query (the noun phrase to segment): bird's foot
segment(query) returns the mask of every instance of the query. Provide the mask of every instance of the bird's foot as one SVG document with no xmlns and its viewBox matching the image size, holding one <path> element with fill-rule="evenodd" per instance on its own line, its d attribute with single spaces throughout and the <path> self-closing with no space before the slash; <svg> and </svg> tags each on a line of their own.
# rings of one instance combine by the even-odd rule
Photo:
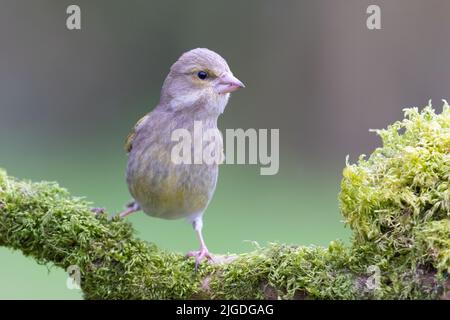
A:
<svg viewBox="0 0 450 320">
<path fill-rule="evenodd" d="M 125 208 L 126 208 L 125 210 L 118 214 L 121 218 L 124 218 L 129 215 L 140 210 L 141 210 L 140 206 L 137 202 L 133 201 L 133 202 L 128 203 Z"/>
<path fill-rule="evenodd" d="M 94 213 L 96 217 L 98 217 L 105 213 L 107 209 L 99 207 L 93 207 L 95 208 L 91 208 L 91 212 L 93 212 Z"/>
<path fill-rule="evenodd" d="M 214 256 L 210 253 L 206 247 L 203 247 L 199 249 L 201 250 L 195 251 L 187 252 L 186 257 L 194 257 L 195 259 L 195 271 L 197 271 L 200 263 L 201 262 L 206 259 L 207 261 L 211 261 L 214 262 Z"/>
</svg>

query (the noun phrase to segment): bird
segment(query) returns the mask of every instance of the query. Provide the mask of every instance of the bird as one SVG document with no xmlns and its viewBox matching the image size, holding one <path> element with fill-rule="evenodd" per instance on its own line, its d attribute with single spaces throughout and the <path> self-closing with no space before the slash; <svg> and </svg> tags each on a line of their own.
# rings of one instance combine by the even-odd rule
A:
<svg viewBox="0 0 450 320">
<path fill-rule="evenodd" d="M 119 215 L 123 218 L 137 211 L 142 211 L 150 216 L 165 219 L 185 219 L 192 225 L 200 243 L 199 251 L 190 251 L 186 256 L 195 258 L 195 271 L 203 260 L 215 261 L 207 247 L 202 232 L 204 214 L 216 189 L 220 162 L 206 163 L 178 163 L 173 161 L 172 151 L 177 141 L 173 141 L 172 134 L 177 129 L 187 130 L 195 140 L 200 138 L 194 134 L 194 122 L 201 122 L 203 130 L 212 130 L 218 138 L 216 142 L 223 158 L 223 140 L 217 125 L 218 118 L 224 111 L 232 92 L 246 86 L 233 75 L 225 59 L 215 52 L 206 48 L 196 48 L 182 54 L 172 66 L 162 86 L 159 102 L 153 110 L 140 119 L 126 139 L 125 147 L 128 157 L 126 172 L 126 180 L 129 191 L 133 199 Z"/>
</svg>

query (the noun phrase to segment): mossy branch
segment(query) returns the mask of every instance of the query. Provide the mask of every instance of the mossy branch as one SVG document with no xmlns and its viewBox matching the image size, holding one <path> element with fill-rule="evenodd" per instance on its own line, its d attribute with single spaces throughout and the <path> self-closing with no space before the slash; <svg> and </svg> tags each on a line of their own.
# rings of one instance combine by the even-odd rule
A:
<svg viewBox="0 0 450 320">
<path fill-rule="evenodd" d="M 109 220 L 106 213 L 94 215 L 90 204 L 80 198 L 73 197 L 56 183 L 23 181 L 7 176 L 5 171 L 0 170 L 0 245 L 17 250 L 43 264 L 50 263 L 65 269 L 76 265 L 81 273 L 81 288 L 86 299 L 187 299 L 196 298 L 219 299 L 298 299 L 311 298 L 334 299 L 450 299 L 450 282 L 448 275 L 450 264 L 450 193 L 449 189 L 450 165 L 450 109 L 446 105 L 442 114 L 436 115 L 429 106 L 420 114 L 415 108 L 407 111 L 407 119 L 379 132 L 385 144 L 367 160 L 361 157 L 357 165 L 348 164 L 344 172 L 340 202 L 343 215 L 354 234 L 351 246 L 346 246 L 339 242 L 333 242 L 327 247 L 299 247 L 276 244 L 228 259 L 222 264 L 202 264 L 197 272 L 194 271 L 194 261 L 179 254 L 163 251 L 152 244 L 136 238 L 129 222 L 116 218 Z"/>
</svg>

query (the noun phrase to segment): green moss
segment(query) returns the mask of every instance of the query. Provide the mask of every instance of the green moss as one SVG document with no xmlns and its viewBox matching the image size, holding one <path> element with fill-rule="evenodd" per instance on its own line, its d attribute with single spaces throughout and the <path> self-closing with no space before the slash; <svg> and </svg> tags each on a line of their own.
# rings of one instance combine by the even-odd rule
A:
<svg viewBox="0 0 450 320">
<path fill-rule="evenodd" d="M 154 245 L 135 238 L 133 229 L 128 222 L 116 218 L 109 222 L 106 214 L 96 217 L 90 210 L 90 204 L 81 199 L 70 197 L 67 191 L 52 183 L 33 183 L 9 178 L 3 170 L 0 175 L 0 201 L 5 204 L 0 210 L 0 244 L 20 250 L 26 255 L 33 256 L 39 263 L 52 263 L 65 269 L 76 264 L 81 270 L 83 292 L 86 299 L 180 299 L 193 297 L 255 299 L 269 296 L 273 298 L 290 298 L 303 295 L 309 298 L 355 298 L 354 277 L 345 267 L 349 261 L 348 250 L 341 243 L 332 243 L 329 248 L 315 247 L 311 248 L 297 247 L 275 244 L 241 255 L 234 262 L 223 265 L 202 265 L 198 273 L 194 272 L 194 263 L 181 255 L 160 250 Z"/>
<path fill-rule="evenodd" d="M 26 255 L 31 256 L 41 263 L 51 263 L 65 269 L 72 265 L 80 267 L 82 278 L 82 288 L 86 298 L 127 298 L 131 299 L 156 298 L 189 298 L 197 289 L 197 285 L 200 275 L 193 272 L 193 262 L 178 255 L 162 251 L 153 245 L 133 237 L 134 231 L 128 221 L 115 219 L 109 222 L 106 215 L 96 217 L 90 210 L 90 204 L 79 198 L 70 197 L 67 191 L 53 183 L 34 183 L 16 180 L 6 176 L 5 172 L 1 170 L 0 175 L 0 243 L 11 248 L 20 250 Z"/>
<path fill-rule="evenodd" d="M 405 110 L 406 119 L 378 132 L 384 144 L 369 157 L 361 156 L 356 164 L 348 164 L 344 170 L 339 198 L 342 214 L 353 232 L 352 245 L 346 246 L 339 242 L 333 242 L 327 247 L 301 247 L 273 244 L 239 256 L 232 262 L 221 265 L 202 264 L 198 272 L 194 272 L 194 261 L 179 254 L 162 251 L 154 245 L 136 238 L 133 228 L 127 221 L 116 218 L 109 220 L 106 214 L 96 215 L 91 212 L 91 204 L 82 199 L 70 196 L 68 192 L 54 183 L 33 183 L 8 177 L 5 171 L 0 170 L 0 245 L 19 250 L 43 264 L 50 263 L 65 269 L 75 264 L 81 270 L 81 285 L 86 299 L 180 299 L 197 298 L 252 299 L 268 298 L 281 299 L 388 299 L 437 298 L 448 292 L 450 261 L 450 109 L 446 103 L 441 114 L 435 114 L 430 105 L 420 112 L 415 108 Z"/>
<path fill-rule="evenodd" d="M 402 281 L 415 282 L 411 279 L 418 270 L 427 270 L 445 276 L 450 270 L 450 152 L 450 108 L 445 101 L 442 113 L 437 115 L 430 105 L 425 107 L 421 113 L 417 108 L 405 109 L 405 119 L 395 123 L 383 130 L 374 130 L 382 139 L 383 145 L 375 150 L 369 158 L 361 156 L 356 164 L 348 164 L 344 170 L 340 196 L 341 210 L 346 222 L 353 231 L 353 248 L 366 265 L 377 265 L 382 270 L 385 287 L 382 297 L 391 297 L 400 293 L 395 290 L 396 285 L 400 285 L 403 291 L 400 296 L 405 298 L 412 297 L 417 293 L 414 288 L 410 288 L 410 292 L 405 291 L 406 283 L 397 284 Z"/>
</svg>

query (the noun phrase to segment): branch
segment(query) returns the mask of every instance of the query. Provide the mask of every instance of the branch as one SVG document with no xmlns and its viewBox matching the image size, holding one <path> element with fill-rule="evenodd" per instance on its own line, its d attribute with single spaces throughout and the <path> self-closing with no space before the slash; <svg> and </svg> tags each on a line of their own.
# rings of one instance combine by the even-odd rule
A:
<svg viewBox="0 0 450 320">
<path fill-rule="evenodd" d="M 388 269 L 381 271 L 381 279 L 376 278 L 377 274 L 365 264 L 366 259 L 359 250 L 333 241 L 328 248 L 316 247 L 299 247 L 276 244 L 228 259 L 223 264 L 202 264 L 198 272 L 194 272 L 194 261 L 179 254 L 163 251 L 153 244 L 140 240 L 133 235 L 134 231 L 129 222 L 116 218 L 109 220 L 106 214 L 94 215 L 91 206 L 83 199 L 70 196 L 68 192 L 54 183 L 43 182 L 35 183 L 13 179 L 0 169 L 0 245 L 21 251 L 24 255 L 33 257 L 38 263 L 45 264 L 50 263 L 65 269 L 76 265 L 81 272 L 81 288 L 86 299 L 190 299 L 194 298 L 217 299 L 298 299 L 313 298 L 336 299 L 381 298 L 448 298 L 449 283 L 441 280 L 435 270 L 424 270 L 413 268 L 401 274 L 390 274 Z M 388 283 L 397 278 L 395 288 Z"/>
</svg>

